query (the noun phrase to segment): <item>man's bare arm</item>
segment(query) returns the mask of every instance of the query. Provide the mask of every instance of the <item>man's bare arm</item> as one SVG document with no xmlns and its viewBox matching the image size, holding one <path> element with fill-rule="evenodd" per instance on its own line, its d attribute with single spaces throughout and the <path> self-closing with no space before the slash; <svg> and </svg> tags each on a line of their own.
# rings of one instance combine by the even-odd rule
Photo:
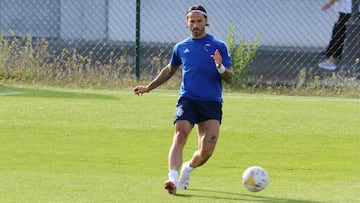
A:
<svg viewBox="0 0 360 203">
<path fill-rule="evenodd" d="M 149 90 L 150 91 L 156 88 L 164 83 L 174 75 L 177 69 L 178 68 L 174 67 L 170 64 L 169 64 L 163 68 L 153 81 L 150 82 L 147 86 Z"/>
<path fill-rule="evenodd" d="M 144 93 L 150 92 L 151 90 L 156 88 L 164 83 L 174 75 L 178 68 L 179 67 L 173 67 L 170 63 L 163 68 L 153 81 L 152 81 L 146 86 L 138 86 L 133 89 L 135 90 L 133 90 L 136 95 L 141 95 Z"/>
</svg>

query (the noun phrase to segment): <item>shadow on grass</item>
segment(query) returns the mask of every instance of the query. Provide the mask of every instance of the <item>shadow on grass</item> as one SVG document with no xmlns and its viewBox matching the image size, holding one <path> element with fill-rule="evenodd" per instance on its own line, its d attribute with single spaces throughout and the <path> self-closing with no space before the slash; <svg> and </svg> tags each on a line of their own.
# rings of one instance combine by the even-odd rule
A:
<svg viewBox="0 0 360 203">
<path fill-rule="evenodd" d="M 191 191 L 198 192 L 198 194 L 185 194 L 177 193 L 176 196 L 179 197 L 198 197 L 211 199 L 218 200 L 227 200 L 253 202 L 257 202 L 276 203 L 325 203 L 325 202 L 306 200 L 287 199 L 281 198 L 275 198 L 256 195 L 241 194 L 239 193 L 229 192 L 219 191 L 200 189 L 188 189 L 188 191 Z M 206 194 L 209 193 L 209 195 Z"/>
<path fill-rule="evenodd" d="M 102 94 L 90 93 L 81 92 L 81 90 L 73 91 L 66 91 L 51 89 L 28 88 L 26 88 L 0 85 L 0 96 L 7 96 L 28 97 L 33 97 L 54 98 L 75 99 L 102 99 L 119 100 L 119 97 L 117 97 L 109 95 Z"/>
</svg>

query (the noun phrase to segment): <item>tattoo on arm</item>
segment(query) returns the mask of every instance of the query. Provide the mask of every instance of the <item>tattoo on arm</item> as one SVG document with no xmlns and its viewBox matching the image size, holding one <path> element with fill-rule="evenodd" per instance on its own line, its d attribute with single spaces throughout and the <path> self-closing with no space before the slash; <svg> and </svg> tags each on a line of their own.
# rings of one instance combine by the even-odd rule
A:
<svg viewBox="0 0 360 203">
<path fill-rule="evenodd" d="M 156 77 L 148 86 L 149 90 L 155 89 L 156 88 L 161 85 L 169 79 L 174 75 L 177 69 L 178 68 L 172 67 L 169 63 L 168 65 L 164 67 Z"/>
<path fill-rule="evenodd" d="M 229 84 L 232 84 L 233 80 L 233 72 L 232 67 L 226 67 L 226 71 L 222 74 L 221 73 L 221 78 L 226 82 Z"/>
</svg>

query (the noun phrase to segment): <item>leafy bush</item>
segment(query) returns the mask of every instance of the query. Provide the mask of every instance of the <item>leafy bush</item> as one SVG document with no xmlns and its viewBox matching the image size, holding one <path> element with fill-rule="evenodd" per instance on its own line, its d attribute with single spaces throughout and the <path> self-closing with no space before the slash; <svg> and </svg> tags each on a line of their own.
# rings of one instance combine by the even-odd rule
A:
<svg viewBox="0 0 360 203">
<path fill-rule="evenodd" d="M 249 43 L 245 42 L 244 38 L 242 38 L 239 45 L 236 45 L 236 41 L 237 37 L 235 33 L 236 33 L 236 29 L 234 23 L 231 23 L 230 28 L 230 30 L 226 41 L 230 52 L 232 56 L 233 63 L 234 79 L 234 87 L 238 87 L 241 85 L 247 84 L 249 75 L 249 66 L 251 62 L 255 56 L 260 43 L 260 35 L 259 33 L 256 39 L 253 43 Z"/>
</svg>

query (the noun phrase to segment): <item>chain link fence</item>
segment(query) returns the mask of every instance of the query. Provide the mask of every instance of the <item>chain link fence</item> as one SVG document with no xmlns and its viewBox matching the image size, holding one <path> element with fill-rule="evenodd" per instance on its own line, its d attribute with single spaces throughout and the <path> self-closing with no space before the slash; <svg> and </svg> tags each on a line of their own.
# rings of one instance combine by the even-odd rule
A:
<svg viewBox="0 0 360 203">
<path fill-rule="evenodd" d="M 308 75 L 326 75 L 330 73 L 319 68 L 318 63 L 325 59 L 324 52 L 329 42 L 332 32 L 332 28 L 337 19 L 337 14 L 333 8 L 326 11 L 321 11 L 321 6 L 328 0 L 220 0 L 216 1 L 202 0 L 185 0 L 179 1 L 157 0 L 41 0 L 1 0 L 0 5 L 0 32 L 5 36 L 31 36 L 33 45 L 40 40 L 47 40 L 47 52 L 56 57 L 64 53 L 64 49 L 84 57 L 91 58 L 90 64 L 111 64 L 115 67 L 117 72 L 116 77 L 128 77 L 153 78 L 158 71 L 168 63 L 173 45 L 191 34 L 185 24 L 185 13 L 188 8 L 195 4 L 203 5 L 207 10 L 210 25 L 207 31 L 223 41 L 227 40 L 231 25 L 235 26 L 236 43 L 238 44 L 243 40 L 248 43 L 254 43 L 259 35 L 259 47 L 255 57 L 248 68 L 250 80 L 275 83 L 296 83 L 302 70 Z M 346 38 L 343 57 L 337 61 L 338 68 L 337 72 L 342 73 L 348 77 L 356 77 L 359 71 L 360 45 L 359 10 L 354 8 L 355 14 L 348 25 L 348 37 Z M 352 1 L 358 4 L 358 0 Z"/>
</svg>

